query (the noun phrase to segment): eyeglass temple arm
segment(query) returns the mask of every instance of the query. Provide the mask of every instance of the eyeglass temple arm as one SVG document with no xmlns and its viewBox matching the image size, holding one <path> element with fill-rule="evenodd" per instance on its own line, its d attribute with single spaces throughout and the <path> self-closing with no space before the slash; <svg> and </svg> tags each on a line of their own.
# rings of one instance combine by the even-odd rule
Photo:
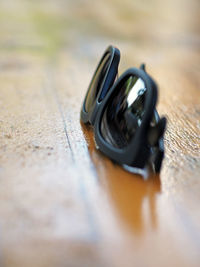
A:
<svg viewBox="0 0 200 267">
<path fill-rule="evenodd" d="M 153 152 L 151 156 L 150 161 L 156 173 L 159 173 L 161 168 L 162 162 L 164 155 L 164 142 L 163 137 L 166 126 L 167 121 L 165 117 L 162 117 L 157 123 L 154 127 L 150 127 L 150 129 L 148 135 L 148 140 L 149 144 L 152 148 Z M 140 70 L 141 68 L 145 73 L 146 71 L 146 66 L 143 62 L 140 66 Z M 150 80 L 151 79 L 153 83 L 153 81 L 150 76 Z"/>
</svg>

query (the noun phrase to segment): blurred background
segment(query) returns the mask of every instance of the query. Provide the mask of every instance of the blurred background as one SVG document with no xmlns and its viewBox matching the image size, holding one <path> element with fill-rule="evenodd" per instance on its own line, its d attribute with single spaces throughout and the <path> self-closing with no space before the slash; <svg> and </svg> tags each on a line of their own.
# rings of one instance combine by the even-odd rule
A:
<svg viewBox="0 0 200 267">
<path fill-rule="evenodd" d="M 192 47 L 197 51 L 199 47 L 199 0 L 194 0 L 190 1 L 186 0 L 180 0 L 163 2 L 159 0 L 143 1 L 120 0 L 98 1 L 81 0 L 71 1 L 64 0 L 54 1 L 27 1 L 23 0 L 7 1 L 1 0 L 1 49 L 12 51 L 18 50 L 38 52 L 52 56 L 62 51 L 66 52 L 71 51 L 71 55 L 84 58 L 88 60 L 97 59 L 101 52 L 106 48 L 108 44 L 113 44 L 120 47 L 120 49 L 126 51 L 123 56 L 130 58 L 133 64 L 143 61 L 153 64 L 162 64 L 166 63 L 167 59 L 173 61 L 173 57 L 176 51 L 178 57 L 182 50 Z M 173 50 L 168 55 L 169 47 L 173 47 Z"/>
<path fill-rule="evenodd" d="M 12 1 L 8 0 L 1 0 L 0 19 L 0 28 L 1 65 L 8 64 L 8 56 L 13 58 L 13 54 L 22 55 L 40 56 L 46 60 L 57 62 L 62 60 L 73 69 L 72 74 L 76 71 L 85 77 L 81 82 L 79 97 L 81 102 L 93 71 L 97 63 L 103 52 L 109 44 L 115 45 L 120 49 L 122 54 L 120 68 L 120 73 L 130 66 L 139 66 L 141 62 L 145 62 L 148 68 L 160 84 L 161 88 L 166 85 L 166 81 L 173 79 L 179 80 L 179 75 L 181 71 L 197 80 L 199 68 L 199 58 L 195 56 L 199 53 L 200 42 L 199 37 L 199 0 L 170 0 L 166 2 L 158 0 L 143 1 L 121 0 L 98 1 L 82 0 L 71 1 L 69 0 L 60 0 L 56 1 L 50 0 L 33 1 L 19 0 Z M 164 94 L 168 94 L 167 90 L 163 94 L 163 99 L 167 100 Z M 6 64 L 2 57 L 6 57 Z M 160 109 L 165 113 L 167 111 Z M 162 81 L 161 75 L 164 76 Z"/>
</svg>

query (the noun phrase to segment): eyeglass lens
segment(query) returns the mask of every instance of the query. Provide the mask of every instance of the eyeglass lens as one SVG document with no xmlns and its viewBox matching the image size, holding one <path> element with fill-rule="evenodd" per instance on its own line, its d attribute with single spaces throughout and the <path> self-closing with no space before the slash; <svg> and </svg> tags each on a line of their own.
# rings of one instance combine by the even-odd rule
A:
<svg viewBox="0 0 200 267">
<path fill-rule="evenodd" d="M 144 113 L 144 108 L 146 89 L 144 81 L 140 78 L 136 76 L 129 76 L 124 82 L 118 89 L 116 95 L 110 99 L 106 108 L 103 114 L 101 122 L 101 133 L 104 139 L 110 144 L 115 147 L 120 148 L 126 147 L 130 142 L 136 131 L 141 124 Z"/>
</svg>

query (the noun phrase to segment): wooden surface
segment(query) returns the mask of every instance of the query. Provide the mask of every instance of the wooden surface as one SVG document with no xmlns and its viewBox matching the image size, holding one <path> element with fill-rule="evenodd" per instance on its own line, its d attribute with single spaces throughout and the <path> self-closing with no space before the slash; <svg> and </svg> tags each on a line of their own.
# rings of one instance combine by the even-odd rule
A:
<svg viewBox="0 0 200 267">
<path fill-rule="evenodd" d="M 0 267 L 43 267 L 47 266 L 82 267 L 182 266 L 200 266 L 200 95 L 200 29 L 199 12 L 200 4 L 199 0 L 139 1 L 124 0 L 82 1 L 43 0 L 37 1 L 14 0 L 0 0 Z M 157 81 L 160 87 L 158 113 L 168 116 L 168 126 L 165 138 L 166 156 L 160 177 L 151 177 L 146 182 L 140 177 L 126 172 L 99 153 L 94 147 L 92 130 L 80 124 L 79 115 L 82 101 L 92 74 L 104 50 L 111 43 L 121 50 L 120 74 L 130 66 L 138 66 L 142 62 L 146 62 L 148 71 Z"/>
</svg>

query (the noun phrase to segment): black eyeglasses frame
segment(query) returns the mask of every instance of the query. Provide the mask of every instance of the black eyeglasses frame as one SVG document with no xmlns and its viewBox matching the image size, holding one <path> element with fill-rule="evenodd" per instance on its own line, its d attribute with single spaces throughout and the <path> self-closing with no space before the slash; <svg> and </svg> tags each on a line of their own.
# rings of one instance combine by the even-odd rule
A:
<svg viewBox="0 0 200 267">
<path fill-rule="evenodd" d="M 147 163 L 150 163 L 156 173 L 159 173 L 161 168 L 162 162 L 164 155 L 164 145 L 163 136 L 166 124 L 166 119 L 164 118 L 160 119 L 159 115 L 155 108 L 156 106 L 158 89 L 156 84 L 152 78 L 146 73 L 144 64 L 142 64 L 140 68 L 131 68 L 126 71 L 116 80 L 120 58 L 120 51 L 116 48 L 112 46 L 109 46 L 103 55 L 97 67 L 90 84 L 81 110 L 81 119 L 84 124 L 88 123 L 94 126 L 94 136 L 96 145 L 99 150 L 114 161 L 121 165 L 125 165 L 143 169 Z M 145 95 L 144 112 L 141 124 L 132 138 L 128 146 L 121 148 L 117 148 L 108 143 L 103 137 L 101 133 L 101 121 L 105 110 L 109 102 L 123 84 L 130 76 L 135 76 L 142 79 L 145 84 L 146 91 Z M 85 108 L 85 104 L 92 82 L 99 67 L 102 63 L 102 61 L 107 53 L 110 53 L 110 61 L 104 78 L 101 84 L 99 91 L 90 111 L 88 113 Z M 149 133 L 151 128 L 150 124 L 153 116 L 156 118 L 156 122 L 159 127 L 155 131 L 157 135 L 157 141 L 154 147 L 149 146 Z M 103 90 L 106 92 L 105 97 L 99 102 L 99 98 Z"/>
</svg>

